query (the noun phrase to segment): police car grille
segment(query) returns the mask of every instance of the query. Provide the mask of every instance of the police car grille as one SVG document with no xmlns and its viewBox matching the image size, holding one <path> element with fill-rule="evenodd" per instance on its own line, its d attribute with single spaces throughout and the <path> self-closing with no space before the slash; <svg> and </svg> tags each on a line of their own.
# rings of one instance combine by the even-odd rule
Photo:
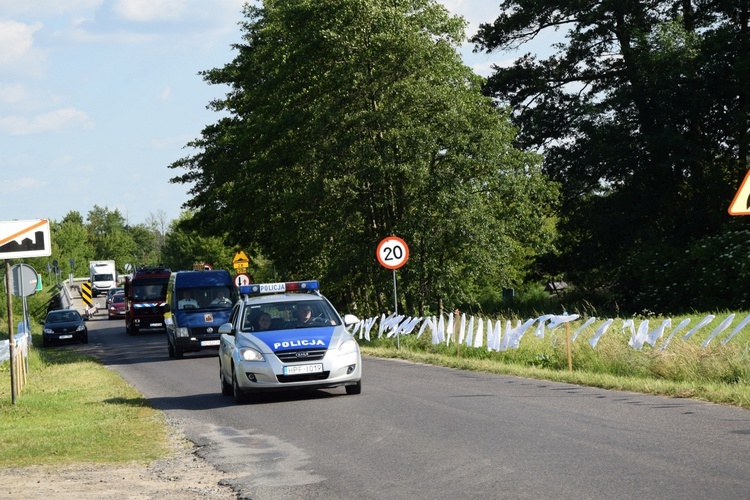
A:
<svg viewBox="0 0 750 500">
<path fill-rule="evenodd" d="M 296 375 L 277 375 L 277 380 L 281 383 L 285 383 L 305 381 L 324 380 L 328 378 L 330 372 L 327 371 L 317 373 Z"/>
<path fill-rule="evenodd" d="M 288 363 L 317 361 L 323 359 L 327 349 L 312 349 L 310 350 L 284 351 L 276 353 L 277 357 L 283 362 Z"/>
</svg>

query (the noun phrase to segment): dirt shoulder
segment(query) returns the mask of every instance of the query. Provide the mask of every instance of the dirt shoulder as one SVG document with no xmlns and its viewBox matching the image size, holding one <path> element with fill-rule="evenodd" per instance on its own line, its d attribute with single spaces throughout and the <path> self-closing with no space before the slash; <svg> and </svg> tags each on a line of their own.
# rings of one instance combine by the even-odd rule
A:
<svg viewBox="0 0 750 500">
<path fill-rule="evenodd" d="M 231 488 L 221 483 L 227 477 L 195 454 L 195 447 L 174 431 L 172 439 L 172 455 L 145 465 L 136 463 L 112 465 L 94 464 L 74 464 L 62 466 L 35 466 L 19 468 L 0 468 L 0 498 L 18 500 L 31 498 L 58 499 L 74 498 L 79 499 L 205 499 L 226 500 L 239 498 Z"/>
</svg>

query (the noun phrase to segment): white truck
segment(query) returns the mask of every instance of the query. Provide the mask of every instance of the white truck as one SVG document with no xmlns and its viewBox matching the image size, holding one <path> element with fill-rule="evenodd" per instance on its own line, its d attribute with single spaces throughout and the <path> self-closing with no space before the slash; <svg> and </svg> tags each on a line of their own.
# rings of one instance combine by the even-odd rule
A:
<svg viewBox="0 0 750 500">
<path fill-rule="evenodd" d="M 111 260 L 105 260 L 101 261 L 89 261 L 90 271 L 90 277 L 92 292 L 92 296 L 96 297 L 100 293 L 106 294 L 110 288 L 117 286 L 117 274 L 115 261 Z"/>
</svg>

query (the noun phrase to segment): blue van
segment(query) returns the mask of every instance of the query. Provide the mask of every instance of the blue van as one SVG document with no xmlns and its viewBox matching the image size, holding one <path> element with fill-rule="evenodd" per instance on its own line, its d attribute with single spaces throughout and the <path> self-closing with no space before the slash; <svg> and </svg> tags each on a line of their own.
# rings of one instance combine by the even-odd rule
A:
<svg viewBox="0 0 750 500">
<path fill-rule="evenodd" d="M 167 303 L 165 309 L 164 318 L 167 334 L 169 358 L 181 359 L 186 352 L 196 352 L 204 350 L 218 350 L 220 341 L 219 326 L 228 322 L 232 308 L 237 299 L 237 291 L 233 280 L 227 270 L 199 270 L 195 271 L 178 271 L 171 274 L 167 289 Z"/>
</svg>

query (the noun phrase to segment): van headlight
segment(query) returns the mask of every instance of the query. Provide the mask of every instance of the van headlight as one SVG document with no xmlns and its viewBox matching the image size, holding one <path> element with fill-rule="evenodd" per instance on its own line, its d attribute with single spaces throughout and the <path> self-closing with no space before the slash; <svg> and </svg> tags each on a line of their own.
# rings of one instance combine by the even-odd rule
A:
<svg viewBox="0 0 750 500">
<path fill-rule="evenodd" d="M 189 337 L 190 333 L 188 328 L 186 327 L 181 327 L 176 329 L 176 336 L 179 337 Z"/>
</svg>

